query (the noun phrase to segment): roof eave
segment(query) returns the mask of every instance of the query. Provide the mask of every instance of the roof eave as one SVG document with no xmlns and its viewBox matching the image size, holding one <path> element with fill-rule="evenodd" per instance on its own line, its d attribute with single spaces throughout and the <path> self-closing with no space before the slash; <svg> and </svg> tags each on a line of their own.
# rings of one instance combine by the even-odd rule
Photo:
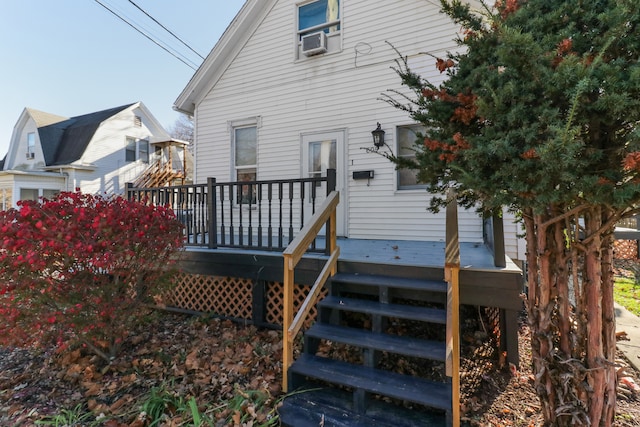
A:
<svg viewBox="0 0 640 427">
<path fill-rule="evenodd" d="M 185 87 L 174 103 L 174 110 L 188 115 L 193 116 L 196 106 L 217 82 L 232 61 L 244 46 L 268 12 L 278 0 L 247 0 L 206 58 Z"/>
</svg>

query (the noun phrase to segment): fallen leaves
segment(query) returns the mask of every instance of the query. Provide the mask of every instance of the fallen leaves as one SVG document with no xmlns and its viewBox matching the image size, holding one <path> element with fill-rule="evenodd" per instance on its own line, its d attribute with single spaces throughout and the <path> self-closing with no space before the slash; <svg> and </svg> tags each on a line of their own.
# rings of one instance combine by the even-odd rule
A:
<svg viewBox="0 0 640 427">
<path fill-rule="evenodd" d="M 236 407 L 232 410 L 223 405 L 215 416 L 222 425 L 234 425 L 240 416 L 238 426 L 257 425 L 266 420 L 275 403 L 271 397 L 281 393 L 281 348 L 280 333 L 251 326 L 244 327 L 225 320 L 197 318 L 161 313 L 151 323 L 143 325 L 123 343 L 121 356 L 108 365 L 80 348 L 63 354 L 47 353 L 34 354 L 23 350 L 10 351 L 0 348 L 0 425 L 32 425 L 44 415 L 56 414 L 63 408 L 72 408 L 79 404 L 88 412 L 106 417 L 102 425 L 113 427 L 144 427 L 149 423 L 137 417 L 140 412 L 140 402 L 148 397 L 150 390 L 163 386 L 173 396 L 183 397 L 185 404 L 191 397 L 196 402 L 208 405 L 234 399 Z M 184 425 L 180 414 L 175 414 L 160 425 L 168 427 Z M 265 397 L 260 397 L 260 404 L 255 403 L 256 395 L 238 394 L 243 390 L 261 390 Z M 23 369 L 29 363 L 37 366 L 28 370 Z M 264 407 L 263 402 L 268 400 L 270 406 Z"/>
</svg>

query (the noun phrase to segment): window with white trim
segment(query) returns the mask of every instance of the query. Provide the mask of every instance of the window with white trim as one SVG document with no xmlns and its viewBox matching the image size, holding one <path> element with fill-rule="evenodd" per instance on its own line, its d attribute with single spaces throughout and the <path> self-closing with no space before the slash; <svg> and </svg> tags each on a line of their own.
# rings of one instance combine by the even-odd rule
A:
<svg viewBox="0 0 640 427">
<path fill-rule="evenodd" d="M 35 133 L 30 131 L 27 135 L 27 151 L 26 155 L 27 159 L 33 159 L 35 155 Z"/>
<path fill-rule="evenodd" d="M 125 154 L 125 161 L 129 162 L 133 162 L 139 160 L 142 162 L 147 163 L 149 162 L 149 141 L 145 139 L 138 139 L 130 137 L 126 137 Z"/>
<path fill-rule="evenodd" d="M 37 201 L 39 198 L 39 190 L 36 188 L 21 188 L 20 191 L 20 200 L 26 200 Z"/>
<path fill-rule="evenodd" d="M 416 155 L 415 148 L 415 144 L 418 138 L 418 134 L 424 133 L 425 129 L 424 126 L 418 125 L 408 125 L 406 126 L 399 126 L 396 128 L 397 152 L 398 158 L 415 159 Z M 397 170 L 397 188 L 400 190 L 425 188 L 425 185 L 418 183 L 417 178 L 418 171 L 413 169 L 403 169 L 405 168 Z"/>
<path fill-rule="evenodd" d="M 257 125 L 250 125 L 248 126 L 239 126 L 233 127 L 232 138 L 233 154 L 233 169 L 236 182 L 256 181 L 257 177 Z M 237 197 L 244 202 L 250 202 L 254 196 L 255 189 L 251 190 L 250 186 L 242 186 Z"/>
<path fill-rule="evenodd" d="M 340 30 L 339 0 L 316 0 L 298 5 L 298 32 L 301 37 L 310 33 L 318 31 L 323 31 L 326 33 L 332 33 Z"/>
<path fill-rule="evenodd" d="M 341 27 L 342 25 L 340 9 L 340 0 L 311 0 L 297 3 L 296 19 L 297 25 L 296 31 L 297 37 L 297 58 L 300 59 L 320 53 L 329 53 L 341 50 Z M 307 39 L 303 44 L 303 38 Z"/>
</svg>

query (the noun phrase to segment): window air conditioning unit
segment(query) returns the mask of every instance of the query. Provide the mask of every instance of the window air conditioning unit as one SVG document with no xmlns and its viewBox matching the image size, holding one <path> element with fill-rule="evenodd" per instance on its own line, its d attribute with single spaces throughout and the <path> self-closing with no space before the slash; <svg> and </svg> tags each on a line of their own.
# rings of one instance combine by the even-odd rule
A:
<svg viewBox="0 0 640 427">
<path fill-rule="evenodd" d="M 306 56 L 311 56 L 323 53 L 325 53 L 327 50 L 326 46 L 327 40 L 326 34 L 322 31 L 302 36 L 301 43 L 302 41 L 302 53 Z"/>
<path fill-rule="evenodd" d="M 27 152 L 26 154 L 26 158 L 29 159 L 34 159 L 35 155 L 35 153 L 31 152 Z"/>
</svg>

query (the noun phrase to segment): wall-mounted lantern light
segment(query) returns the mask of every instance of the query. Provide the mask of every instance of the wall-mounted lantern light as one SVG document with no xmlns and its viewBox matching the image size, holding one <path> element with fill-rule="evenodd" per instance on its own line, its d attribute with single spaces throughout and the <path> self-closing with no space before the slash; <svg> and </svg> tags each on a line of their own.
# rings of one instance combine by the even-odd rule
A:
<svg viewBox="0 0 640 427">
<path fill-rule="evenodd" d="M 377 124 L 377 128 L 370 133 L 372 133 L 373 141 L 375 147 L 378 148 L 382 147 L 384 144 L 384 139 L 385 131 L 381 129 L 381 126 L 379 122 Z"/>
</svg>

